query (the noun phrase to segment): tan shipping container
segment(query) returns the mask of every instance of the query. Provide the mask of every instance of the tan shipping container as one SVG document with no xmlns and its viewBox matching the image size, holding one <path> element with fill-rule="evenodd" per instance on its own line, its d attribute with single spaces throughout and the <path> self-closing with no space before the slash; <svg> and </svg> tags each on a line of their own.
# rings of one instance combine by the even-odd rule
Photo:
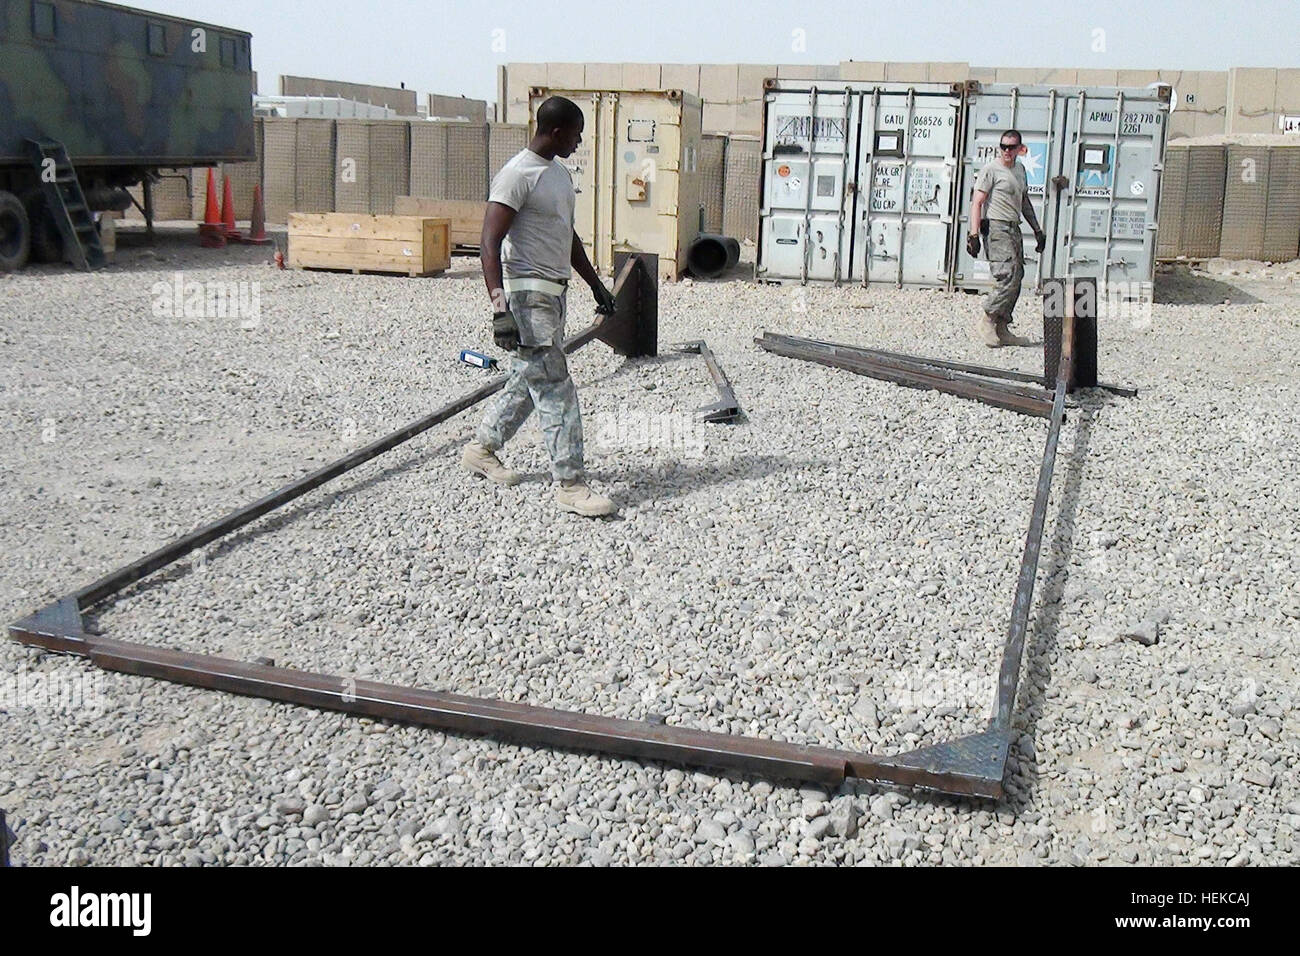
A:
<svg viewBox="0 0 1300 956">
<path fill-rule="evenodd" d="M 586 119 L 582 145 L 564 163 L 571 172 L 577 192 L 576 230 L 598 272 L 612 273 L 615 252 L 646 252 L 658 255 L 661 278 L 674 279 L 685 269 L 688 246 L 698 232 L 700 198 L 701 100 L 680 90 L 591 90 L 534 87 L 530 92 L 530 136 L 535 129 L 536 110 L 547 97 L 561 94 L 579 105 Z"/>
</svg>

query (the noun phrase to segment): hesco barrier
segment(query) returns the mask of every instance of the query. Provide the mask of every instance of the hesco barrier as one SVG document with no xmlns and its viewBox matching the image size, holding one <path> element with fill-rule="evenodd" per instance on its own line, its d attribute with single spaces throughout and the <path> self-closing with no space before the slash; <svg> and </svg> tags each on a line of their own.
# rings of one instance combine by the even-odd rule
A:
<svg viewBox="0 0 1300 956">
<path fill-rule="evenodd" d="M 1226 146 L 1202 145 L 1181 145 L 1174 143 L 1167 147 L 1161 190 L 1157 254 L 1161 258 L 1185 257 L 1201 259 L 1219 256 L 1227 160 Z"/>
<path fill-rule="evenodd" d="M 762 167 L 762 147 L 759 139 L 743 136 L 730 136 L 727 140 L 724 170 L 724 188 L 722 222 L 723 235 L 757 243 L 759 231 L 758 213 Z"/>
<path fill-rule="evenodd" d="M 761 279 L 947 286 L 956 160 L 965 88 L 945 84 L 849 83 L 823 87 L 803 81 L 770 80 L 765 84 L 760 219 L 756 276 Z"/>
<path fill-rule="evenodd" d="M 1108 283 L 1150 282 L 1154 276 L 1158 207 L 1168 122 L 1168 89 L 1056 86 L 973 85 L 967 96 L 962 165 L 961 207 L 953 237 L 953 288 L 984 289 L 993 284 L 987 259 L 972 259 L 965 247 L 974 177 L 993 158 L 1003 130 L 1017 128 L 1029 150 L 1021 159 L 1028 177 L 1030 198 L 1048 239 L 1042 256 L 1037 255 L 1028 225 L 1021 225 L 1025 235 L 1025 283 L 1036 287 L 1045 278 L 1096 278 Z"/>
<path fill-rule="evenodd" d="M 757 277 L 764 280 L 852 282 L 976 289 L 992 284 L 987 259 L 972 259 L 964 249 L 974 177 L 992 157 L 1002 131 L 1018 127 L 1029 151 L 1023 158 L 1033 203 L 1049 240 L 1040 262 L 1028 235 L 1026 282 L 1035 285 L 1046 277 L 1093 277 L 1110 281 L 1151 280 L 1154 268 L 1160 180 L 1167 129 L 1167 89 L 865 82 L 843 82 L 823 87 L 806 81 L 768 80 L 764 104 L 763 173 Z"/>
<path fill-rule="evenodd" d="M 264 118 L 264 195 L 268 222 L 285 223 L 290 212 L 331 212 L 335 205 L 335 122 L 327 119 L 292 119 Z"/>
<path fill-rule="evenodd" d="M 400 120 L 355 120 L 341 119 L 336 121 L 335 211 L 391 216 L 396 196 L 409 194 L 410 180 L 410 123 Z"/>
<path fill-rule="evenodd" d="M 1219 254 L 1226 258 L 1247 259 L 1275 262 L 1296 259 L 1300 244 L 1300 144 L 1293 146 L 1263 146 L 1231 145 L 1227 147 L 1227 173 L 1223 209 L 1222 235 Z"/>
</svg>

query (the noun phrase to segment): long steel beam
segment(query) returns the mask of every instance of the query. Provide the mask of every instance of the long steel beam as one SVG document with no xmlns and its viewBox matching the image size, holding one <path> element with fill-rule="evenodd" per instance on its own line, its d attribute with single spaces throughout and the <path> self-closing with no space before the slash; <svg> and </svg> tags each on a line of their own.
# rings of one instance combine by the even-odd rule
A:
<svg viewBox="0 0 1300 956">
<path fill-rule="evenodd" d="M 837 352 L 834 346 L 813 346 L 789 343 L 770 335 L 754 340 L 760 348 L 775 354 L 843 369 L 861 375 L 909 387 L 929 389 L 970 399 L 1023 414 L 1045 418 L 1051 417 L 1051 403 L 1044 396 L 1025 393 L 1017 387 L 991 381 L 982 383 L 953 378 L 957 373 L 942 369 L 928 370 L 918 366 L 906 366 L 890 359 L 888 364 L 868 356 Z"/>
</svg>

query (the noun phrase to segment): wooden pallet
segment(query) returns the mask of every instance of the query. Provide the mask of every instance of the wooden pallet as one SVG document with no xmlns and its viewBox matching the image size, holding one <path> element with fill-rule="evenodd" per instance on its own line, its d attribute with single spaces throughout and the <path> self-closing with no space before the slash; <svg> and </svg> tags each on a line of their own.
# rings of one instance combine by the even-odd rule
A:
<svg viewBox="0 0 1300 956">
<path fill-rule="evenodd" d="M 291 213 L 288 226 L 289 262 L 295 268 L 405 274 L 414 277 L 435 276 L 450 267 L 450 219 L 412 216 L 373 216 L 362 214 L 336 213 L 313 214 Z"/>
</svg>

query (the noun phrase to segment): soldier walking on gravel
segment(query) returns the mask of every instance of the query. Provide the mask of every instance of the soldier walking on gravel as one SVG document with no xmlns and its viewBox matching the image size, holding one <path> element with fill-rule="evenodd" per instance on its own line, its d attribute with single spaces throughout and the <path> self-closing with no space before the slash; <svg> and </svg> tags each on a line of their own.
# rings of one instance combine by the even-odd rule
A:
<svg viewBox="0 0 1300 956">
<path fill-rule="evenodd" d="M 980 253 L 981 222 L 987 218 L 987 255 L 995 285 L 983 300 L 984 314 L 979 323 L 979 335 L 984 344 L 992 348 L 1008 345 L 1031 345 L 1031 341 L 1014 335 L 1009 329 L 1024 277 L 1023 240 L 1020 226 L 1021 216 L 1029 224 L 1036 238 L 1036 249 L 1040 254 L 1045 248 L 1046 240 L 1029 198 L 1026 170 L 1017 158 L 1027 152 L 1020 131 L 1012 129 L 1002 133 L 996 157 L 981 169 L 975 181 L 967 249 L 974 258 Z"/>
<path fill-rule="evenodd" d="M 490 404 L 484 419 L 462 456 L 463 467 L 505 485 L 516 485 L 523 476 L 504 466 L 496 455 L 536 407 L 556 481 L 555 497 L 561 510 L 587 516 L 610 515 L 617 509 L 611 500 L 593 492 L 584 481 L 583 433 L 577 394 L 562 347 L 566 314 L 566 293 L 572 268 L 588 284 L 597 303 L 597 313 L 611 314 L 615 300 L 593 268 L 574 229 L 575 191 L 569 171 L 555 157 L 569 157 L 580 143 L 585 117 L 573 101 L 558 96 L 547 99 L 537 111 L 536 134 L 527 147 L 508 161 L 492 182 L 481 238 L 481 259 L 486 285 L 493 304 L 493 328 L 495 345 L 514 353 L 507 383 Z"/>
</svg>

